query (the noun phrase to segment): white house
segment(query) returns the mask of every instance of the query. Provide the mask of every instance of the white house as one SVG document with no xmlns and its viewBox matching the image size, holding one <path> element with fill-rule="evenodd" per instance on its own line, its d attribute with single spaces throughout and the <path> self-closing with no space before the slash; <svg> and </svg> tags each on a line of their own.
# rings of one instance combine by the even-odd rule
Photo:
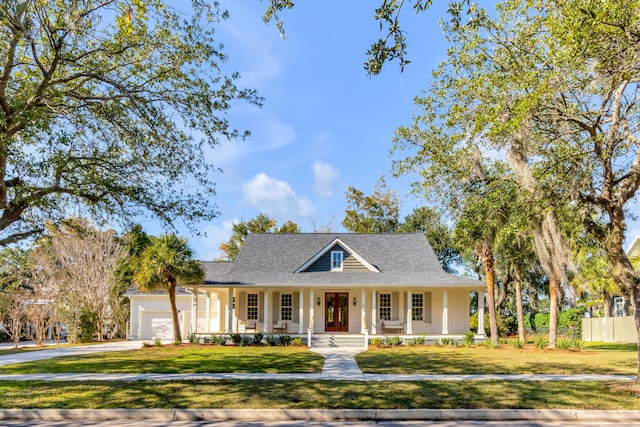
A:
<svg viewBox="0 0 640 427">
<path fill-rule="evenodd" d="M 395 335 L 460 336 L 469 330 L 470 292 L 478 292 L 482 319 L 484 282 L 445 273 L 423 234 L 300 233 L 296 234 L 249 234 L 235 262 L 202 262 L 206 270 L 206 281 L 200 285 L 187 287 L 177 296 L 183 336 L 193 331 L 198 334 L 225 333 L 301 334 L 344 334 Z M 173 336 L 167 295 L 130 292 L 131 306 L 131 339 L 169 338 Z M 479 335 L 484 336 L 481 321 Z"/>
</svg>

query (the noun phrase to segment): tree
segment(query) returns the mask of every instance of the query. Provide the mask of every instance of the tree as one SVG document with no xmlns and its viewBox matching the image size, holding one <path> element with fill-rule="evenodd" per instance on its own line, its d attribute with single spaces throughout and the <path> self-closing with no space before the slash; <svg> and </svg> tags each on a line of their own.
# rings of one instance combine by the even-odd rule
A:
<svg viewBox="0 0 640 427">
<path fill-rule="evenodd" d="M 246 237 L 250 233 L 300 233 L 298 225 L 292 221 L 288 221 L 278 229 L 276 220 L 261 213 L 254 218 L 247 221 L 241 220 L 233 224 L 232 229 L 232 234 L 229 240 L 220 244 L 219 248 L 223 254 L 222 259 L 229 261 L 235 260 L 239 254 Z"/>
<path fill-rule="evenodd" d="M 142 252 L 140 257 L 136 259 L 134 266 L 133 283 L 140 289 L 146 292 L 151 292 L 159 289 L 168 291 L 171 310 L 175 342 L 179 344 L 182 340 L 176 302 L 176 289 L 178 285 L 191 285 L 203 283 L 205 275 L 204 268 L 200 262 L 193 259 L 193 251 L 188 245 L 186 240 L 174 234 L 166 234 L 159 237 L 151 237 L 151 242 Z"/>
<path fill-rule="evenodd" d="M 20 249 L 6 248 L 0 251 L 0 261 L 1 265 L 0 274 L 0 325 L 4 326 L 5 331 L 14 343 L 15 348 L 17 348 L 22 334 L 23 328 L 27 319 L 26 304 L 28 297 L 28 267 L 26 251 Z"/>
<path fill-rule="evenodd" d="M 195 0 L 188 18 L 162 0 L 48 1 L 8 0 L 0 3 L 0 245 L 6 245 L 41 233 L 47 221 L 58 222 L 68 214 L 68 205 L 78 205 L 77 210 L 98 220 L 129 220 L 141 214 L 153 215 L 169 225 L 178 217 L 188 222 L 217 216 L 207 197 L 215 191 L 210 176 L 213 169 L 204 152 L 221 138 L 231 139 L 248 135 L 233 129 L 224 115 L 236 99 L 260 105 L 256 92 L 236 87 L 237 74 L 225 75 L 223 64 L 227 59 L 215 37 L 214 25 L 228 16 L 217 4 Z"/>
<path fill-rule="evenodd" d="M 345 211 L 345 217 L 342 222 L 343 226 L 349 231 L 359 233 L 387 233 L 396 232 L 399 226 L 399 202 L 395 191 L 387 189 L 383 178 L 376 184 L 373 195 L 365 196 L 363 192 L 351 186 L 348 187 L 346 194 L 347 207 Z"/>
<path fill-rule="evenodd" d="M 113 230 L 102 231 L 91 227 L 85 219 L 69 219 L 59 226 L 50 223 L 47 228 L 47 234 L 40 240 L 38 245 L 31 253 L 34 283 L 42 300 L 49 300 L 48 306 L 57 306 L 59 315 L 65 318 L 72 330 L 72 341 L 78 331 L 86 341 L 92 338 L 94 328 L 98 335 L 98 340 L 102 341 L 105 323 L 110 317 L 110 300 L 112 291 L 116 283 L 116 270 L 122 257 L 122 250 Z M 84 316 L 81 323 L 79 316 Z"/>
<path fill-rule="evenodd" d="M 399 231 L 406 232 L 424 232 L 425 236 L 432 247 L 444 271 L 450 273 L 456 272 L 454 266 L 461 262 L 460 252 L 456 247 L 451 232 L 443 222 L 440 215 L 436 210 L 423 206 L 414 209 L 410 214 L 406 216 L 404 221 L 400 226 Z"/>
<path fill-rule="evenodd" d="M 125 331 L 130 317 L 130 306 L 128 297 L 125 296 L 126 291 L 133 286 L 133 267 L 136 259 L 140 257 L 144 249 L 151 243 L 151 239 L 143 229 L 141 225 L 136 224 L 123 236 L 119 240 L 123 249 L 123 253 L 118 266 L 115 272 L 115 282 L 110 294 L 110 299 L 111 315 L 115 328 L 114 335 L 121 335 L 121 331 Z"/>
</svg>

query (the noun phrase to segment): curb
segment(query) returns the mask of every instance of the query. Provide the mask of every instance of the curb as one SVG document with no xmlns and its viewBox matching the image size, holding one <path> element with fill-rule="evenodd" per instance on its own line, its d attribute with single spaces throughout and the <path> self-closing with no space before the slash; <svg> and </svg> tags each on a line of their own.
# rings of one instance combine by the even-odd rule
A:
<svg viewBox="0 0 640 427">
<path fill-rule="evenodd" d="M 502 410 L 468 409 L 408 409 L 404 410 L 358 409 L 333 410 L 329 409 L 283 409 L 279 410 L 227 409 L 101 409 L 94 410 L 80 409 L 0 409 L 0 420 L 29 421 L 55 421 L 74 420 L 95 421 L 122 420 L 199 421 L 235 420 L 240 421 L 341 421 L 353 420 L 370 421 L 413 421 L 417 420 L 432 421 L 550 421 L 565 422 L 569 421 L 614 422 L 620 421 L 629 422 L 640 421 L 640 410 L 530 410 L 524 409 Z"/>
</svg>

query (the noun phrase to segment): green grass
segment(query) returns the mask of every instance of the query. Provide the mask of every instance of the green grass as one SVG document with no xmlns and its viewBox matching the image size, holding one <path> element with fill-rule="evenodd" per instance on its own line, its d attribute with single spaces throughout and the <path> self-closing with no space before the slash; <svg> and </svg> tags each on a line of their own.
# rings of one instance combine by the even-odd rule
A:
<svg viewBox="0 0 640 427">
<path fill-rule="evenodd" d="M 603 374 L 636 375 L 638 367 L 638 358 L 636 345 L 595 345 L 581 351 L 539 350 L 529 344 L 522 349 L 515 349 L 508 345 L 502 345 L 496 348 L 481 347 L 463 348 L 424 346 L 417 347 L 373 348 L 355 357 L 363 373 L 390 374 Z"/>
<path fill-rule="evenodd" d="M 287 408 L 295 409 L 316 408 L 339 409 L 362 408 L 398 409 L 429 408 L 512 409 L 588 409 L 593 410 L 638 409 L 640 401 L 635 395 L 638 387 L 633 383 L 575 382 L 511 382 L 489 381 L 457 382 L 357 382 L 335 381 L 224 381 L 127 382 L 45 382 L 39 381 L 17 382 L 0 382 L 0 408 L 86 408 L 99 409 L 122 408 L 268 408 L 272 409 Z"/>
<path fill-rule="evenodd" d="M 0 367 L 0 373 L 5 374 L 72 373 L 225 373 L 231 372 L 286 373 L 312 373 L 321 372 L 324 360 L 322 356 L 311 352 L 305 347 L 247 347 L 197 346 L 184 344 L 179 346 L 145 347 L 139 350 L 100 353 L 82 356 L 62 357 L 39 361 L 27 362 Z"/>
</svg>

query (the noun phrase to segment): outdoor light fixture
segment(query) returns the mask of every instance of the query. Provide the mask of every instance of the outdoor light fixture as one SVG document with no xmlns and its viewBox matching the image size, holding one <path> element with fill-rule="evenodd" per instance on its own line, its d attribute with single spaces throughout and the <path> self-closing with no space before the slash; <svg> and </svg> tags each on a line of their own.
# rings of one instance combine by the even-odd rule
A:
<svg viewBox="0 0 640 427">
<path fill-rule="evenodd" d="M 320 306 L 321 302 L 321 300 L 319 296 L 317 299 L 317 305 Z"/>
<path fill-rule="evenodd" d="M 356 302 L 356 298 L 354 295 L 353 300 L 353 305 L 356 306 L 357 300 Z"/>
</svg>

